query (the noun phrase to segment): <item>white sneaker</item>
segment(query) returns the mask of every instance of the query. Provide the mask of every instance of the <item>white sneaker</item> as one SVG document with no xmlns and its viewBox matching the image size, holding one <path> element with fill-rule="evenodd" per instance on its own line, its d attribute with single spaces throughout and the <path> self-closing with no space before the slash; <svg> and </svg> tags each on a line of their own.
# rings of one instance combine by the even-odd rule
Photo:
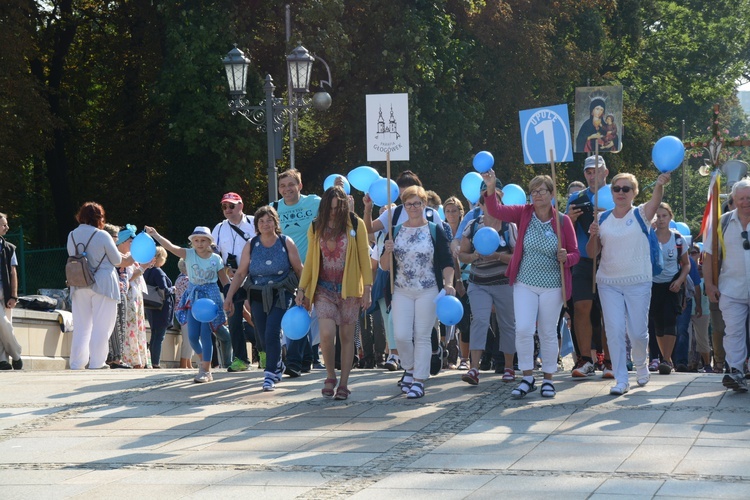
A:
<svg viewBox="0 0 750 500">
<path fill-rule="evenodd" d="M 595 369 L 592 362 L 587 361 L 579 367 L 576 367 L 572 372 L 572 377 L 587 377 L 595 375 Z"/>
<path fill-rule="evenodd" d="M 605 379 L 614 379 L 615 377 L 614 371 L 613 371 L 611 363 L 605 361 L 604 366 L 602 372 L 602 378 Z"/>
<path fill-rule="evenodd" d="M 395 354 L 390 354 L 387 360 L 384 364 L 384 367 L 390 371 L 396 371 L 400 369 L 401 365 L 399 356 Z"/>
<path fill-rule="evenodd" d="M 644 365 L 636 369 L 637 382 L 638 386 L 643 387 L 650 381 L 650 374 L 648 365 Z"/>
<path fill-rule="evenodd" d="M 625 383 L 618 383 L 610 388 L 610 395 L 622 395 L 628 392 L 629 390 L 629 384 Z"/>
<path fill-rule="evenodd" d="M 212 374 L 209 372 L 205 372 L 201 370 L 198 374 L 194 379 L 195 384 L 196 383 L 204 383 L 209 382 L 213 380 Z"/>
</svg>

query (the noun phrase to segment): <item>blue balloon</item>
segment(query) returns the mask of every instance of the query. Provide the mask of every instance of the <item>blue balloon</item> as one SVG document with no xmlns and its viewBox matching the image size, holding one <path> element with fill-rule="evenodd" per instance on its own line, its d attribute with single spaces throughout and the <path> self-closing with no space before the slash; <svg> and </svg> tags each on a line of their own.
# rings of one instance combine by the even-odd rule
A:
<svg viewBox="0 0 750 500">
<path fill-rule="evenodd" d="M 519 186 L 515 184 L 506 184 L 502 189 L 503 194 L 502 203 L 505 205 L 521 205 L 526 204 L 527 199 L 524 190 Z"/>
<path fill-rule="evenodd" d="M 461 184 L 461 189 L 464 196 L 469 202 L 473 204 L 478 202 L 480 195 L 480 188 L 483 180 L 481 175 L 476 172 L 468 172 L 463 178 Z"/>
<path fill-rule="evenodd" d="M 477 153 L 473 159 L 473 166 L 478 172 L 483 173 L 489 171 L 493 167 L 494 163 L 494 157 L 490 152 L 486 151 L 481 151 Z"/>
<path fill-rule="evenodd" d="M 309 315 L 305 308 L 300 306 L 294 306 L 287 310 L 287 311 L 282 318 L 281 327 L 286 337 L 291 340 L 297 340 L 301 339 L 306 335 L 310 328 L 310 324 L 311 320 Z"/>
<path fill-rule="evenodd" d="M 346 177 L 342 175 L 338 174 L 331 174 L 325 179 L 323 187 L 324 187 L 324 190 L 327 190 L 335 185 L 335 182 L 339 177 L 343 179 L 343 188 L 347 195 L 351 194 L 350 193 L 350 184 Z"/>
<path fill-rule="evenodd" d="M 437 300 L 436 308 L 437 316 L 441 323 L 447 326 L 455 325 L 461 320 L 464 311 L 463 306 L 457 298 L 453 296 L 446 295 Z"/>
<path fill-rule="evenodd" d="M 131 244 L 131 255 L 136 262 L 140 264 L 144 264 L 149 262 L 154 259 L 156 252 L 156 245 L 152 237 L 143 231 L 134 238 Z"/>
<path fill-rule="evenodd" d="M 384 178 L 380 178 L 372 183 L 368 190 L 368 193 L 374 204 L 380 206 L 385 206 L 388 202 L 388 179 Z M 391 203 L 395 202 L 399 195 L 399 191 L 398 186 L 395 181 L 390 180 Z"/>
<path fill-rule="evenodd" d="M 196 320 L 203 323 L 210 323 L 217 317 L 220 311 L 218 306 L 215 302 L 208 298 L 200 298 L 193 303 L 191 307 L 191 313 Z"/>
<path fill-rule="evenodd" d="M 689 227 L 686 223 L 682 222 L 676 222 L 675 227 L 680 234 L 684 236 L 690 236 L 691 233 Z"/>
<path fill-rule="evenodd" d="M 614 209 L 615 205 L 611 189 L 611 185 L 607 184 L 598 189 L 598 194 L 597 200 L 598 202 L 598 207 L 605 210 L 609 210 Z"/>
<path fill-rule="evenodd" d="M 660 172 L 665 173 L 675 170 L 683 162 L 685 150 L 683 143 L 677 137 L 671 136 L 665 136 L 658 140 L 652 150 L 652 161 Z"/>
<path fill-rule="evenodd" d="M 360 191 L 367 193 L 371 184 L 380 178 L 380 176 L 374 168 L 367 166 L 359 166 L 349 172 L 347 177 L 350 184 Z"/>
<path fill-rule="evenodd" d="M 670 220 L 669 224 L 669 228 L 673 229 L 677 229 L 677 226 L 675 221 L 674 220 Z"/>
<path fill-rule="evenodd" d="M 476 232 L 473 238 L 472 242 L 477 252 L 482 255 L 489 255 L 497 251 L 500 244 L 500 236 L 494 228 L 490 227 L 483 227 Z"/>
<path fill-rule="evenodd" d="M 438 209 L 437 210 L 439 217 L 440 215 L 441 220 L 445 221 L 446 219 L 443 205 L 439 205 Z"/>
</svg>

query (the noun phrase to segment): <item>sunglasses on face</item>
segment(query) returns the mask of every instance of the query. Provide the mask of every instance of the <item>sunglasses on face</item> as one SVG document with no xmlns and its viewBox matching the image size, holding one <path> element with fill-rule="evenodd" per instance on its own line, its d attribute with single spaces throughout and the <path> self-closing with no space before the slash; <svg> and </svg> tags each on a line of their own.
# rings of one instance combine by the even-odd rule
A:
<svg viewBox="0 0 750 500">
<path fill-rule="evenodd" d="M 633 188 L 629 186 L 612 186 L 611 190 L 615 193 L 618 193 L 622 191 L 624 193 L 629 193 Z"/>
<path fill-rule="evenodd" d="M 750 242 L 748 239 L 748 231 L 744 231 L 740 233 L 743 239 L 744 239 L 743 244 L 743 248 L 746 250 L 750 250 Z"/>
</svg>

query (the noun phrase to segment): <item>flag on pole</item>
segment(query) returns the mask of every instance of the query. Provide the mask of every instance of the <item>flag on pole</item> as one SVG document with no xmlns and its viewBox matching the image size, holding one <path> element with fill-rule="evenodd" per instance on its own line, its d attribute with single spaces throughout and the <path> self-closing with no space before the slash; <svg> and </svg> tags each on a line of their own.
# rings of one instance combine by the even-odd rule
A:
<svg viewBox="0 0 750 500">
<path fill-rule="evenodd" d="M 711 247 L 706 247 L 707 242 L 718 241 L 719 247 L 724 252 L 723 232 L 718 221 L 721 214 L 720 211 L 720 178 L 719 171 L 715 170 L 712 175 L 707 196 L 707 203 L 705 209 L 700 231 L 704 245 L 705 250 L 711 250 Z M 722 259 L 726 256 L 722 254 Z M 712 255 L 715 252 L 711 251 Z"/>
</svg>

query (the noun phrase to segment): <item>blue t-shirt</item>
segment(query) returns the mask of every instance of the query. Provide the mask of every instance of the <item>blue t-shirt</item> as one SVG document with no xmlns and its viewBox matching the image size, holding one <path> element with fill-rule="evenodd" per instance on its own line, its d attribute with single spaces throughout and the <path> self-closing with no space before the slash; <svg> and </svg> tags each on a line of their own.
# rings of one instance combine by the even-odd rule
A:
<svg viewBox="0 0 750 500">
<path fill-rule="evenodd" d="M 301 195 L 299 201 L 295 205 L 287 206 L 283 199 L 278 200 L 278 204 L 277 211 L 279 215 L 282 233 L 292 238 L 299 251 L 300 258 L 304 265 L 306 258 L 308 244 L 307 237 L 307 231 L 312 221 L 317 215 L 321 198 L 316 195 Z"/>
<path fill-rule="evenodd" d="M 586 246 L 589 240 L 589 234 L 577 221 L 574 226 L 578 243 L 578 247 L 581 258 L 589 258 L 589 257 L 586 251 Z M 565 212 L 568 213 L 570 209 L 571 202 L 577 200 L 581 197 L 586 196 L 593 205 L 594 200 L 593 199 L 594 195 L 588 187 L 587 189 L 574 193 L 569 197 Z"/>
<path fill-rule="evenodd" d="M 194 248 L 187 248 L 186 253 L 185 261 L 188 277 L 191 284 L 198 285 L 202 285 L 212 283 L 216 283 L 218 279 L 218 271 L 224 267 L 220 256 L 213 252 L 209 258 L 203 258 L 199 257 Z"/>
</svg>

